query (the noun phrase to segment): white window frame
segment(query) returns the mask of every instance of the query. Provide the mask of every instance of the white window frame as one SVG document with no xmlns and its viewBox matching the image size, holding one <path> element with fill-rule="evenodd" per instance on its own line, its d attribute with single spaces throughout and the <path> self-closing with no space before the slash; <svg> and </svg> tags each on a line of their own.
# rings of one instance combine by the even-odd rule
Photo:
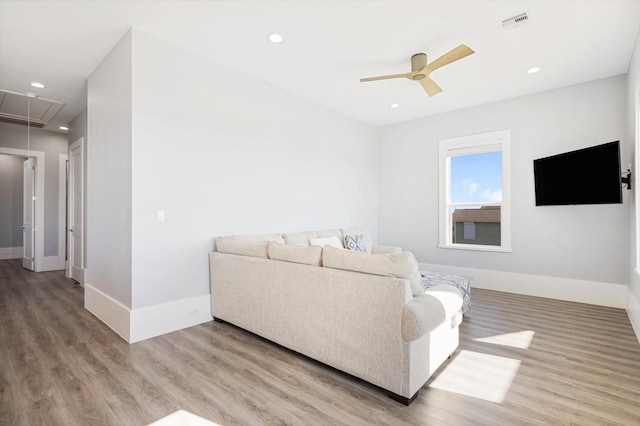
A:
<svg viewBox="0 0 640 426">
<path fill-rule="evenodd" d="M 439 140 L 439 248 L 501 252 L 511 252 L 511 130 L 506 130 Z M 453 243 L 452 229 L 451 198 L 451 157 L 454 156 L 475 154 L 500 151 L 502 155 L 502 203 L 455 203 L 455 205 L 501 205 L 501 246 Z"/>
</svg>

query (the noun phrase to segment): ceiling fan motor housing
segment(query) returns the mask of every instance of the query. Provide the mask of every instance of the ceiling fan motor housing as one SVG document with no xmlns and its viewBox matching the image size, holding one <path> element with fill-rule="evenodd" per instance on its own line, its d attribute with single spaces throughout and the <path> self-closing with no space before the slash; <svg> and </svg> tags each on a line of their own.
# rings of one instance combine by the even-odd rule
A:
<svg viewBox="0 0 640 426">
<path fill-rule="evenodd" d="M 418 71 L 427 66 L 427 55 L 424 53 L 416 53 L 418 54 L 414 54 L 411 58 L 411 70 L 414 71 Z"/>
<path fill-rule="evenodd" d="M 412 72 L 417 72 L 426 67 L 427 63 L 427 55 L 424 53 L 416 53 L 411 58 L 411 66 Z M 417 81 L 424 79 L 427 75 L 419 73 L 412 76 L 411 77 L 412 80 Z"/>
</svg>

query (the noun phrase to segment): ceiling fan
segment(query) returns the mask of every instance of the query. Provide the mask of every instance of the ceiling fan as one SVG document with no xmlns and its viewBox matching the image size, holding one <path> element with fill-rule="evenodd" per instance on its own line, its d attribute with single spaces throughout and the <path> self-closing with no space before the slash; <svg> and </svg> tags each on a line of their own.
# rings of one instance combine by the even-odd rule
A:
<svg viewBox="0 0 640 426">
<path fill-rule="evenodd" d="M 388 79 L 401 78 L 406 78 L 419 82 L 429 97 L 431 97 L 443 91 L 429 76 L 435 70 L 453 62 L 475 53 L 472 49 L 465 45 L 460 45 L 436 59 L 427 65 L 427 55 L 423 53 L 414 54 L 411 58 L 411 72 L 407 73 L 365 78 L 360 79 L 360 82 L 364 82 Z"/>
</svg>

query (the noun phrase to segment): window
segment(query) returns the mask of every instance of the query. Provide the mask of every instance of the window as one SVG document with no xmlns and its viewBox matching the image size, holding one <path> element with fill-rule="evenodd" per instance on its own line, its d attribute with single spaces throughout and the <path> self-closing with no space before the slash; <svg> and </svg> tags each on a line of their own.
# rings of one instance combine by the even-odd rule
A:
<svg viewBox="0 0 640 426">
<path fill-rule="evenodd" d="M 635 223 L 636 233 L 635 237 L 636 241 L 636 266 L 635 268 L 636 274 L 640 275 L 640 189 L 638 184 L 640 181 L 636 178 L 634 183 L 635 187 Z M 640 164 L 640 83 L 636 90 L 636 121 L 635 125 L 636 129 L 635 142 L 635 165 L 636 175 Z"/>
<path fill-rule="evenodd" d="M 475 235 L 476 235 L 475 223 L 464 223 L 463 228 L 463 239 L 466 240 L 474 240 L 476 239 Z"/>
<path fill-rule="evenodd" d="M 442 140 L 439 147 L 440 165 L 440 228 L 439 247 L 446 248 L 493 251 L 511 251 L 510 178 L 510 130 L 494 132 Z"/>
</svg>

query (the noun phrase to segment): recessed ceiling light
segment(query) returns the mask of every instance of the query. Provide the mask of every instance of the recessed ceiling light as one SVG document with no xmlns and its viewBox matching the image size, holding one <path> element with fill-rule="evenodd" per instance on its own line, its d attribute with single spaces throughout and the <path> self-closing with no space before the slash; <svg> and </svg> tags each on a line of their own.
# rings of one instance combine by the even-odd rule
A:
<svg viewBox="0 0 640 426">
<path fill-rule="evenodd" d="M 270 33 L 268 36 L 268 40 L 273 43 L 281 43 L 283 40 L 283 36 L 277 33 Z"/>
<path fill-rule="evenodd" d="M 44 88 L 47 87 L 43 84 L 38 82 L 32 82 L 31 85 L 32 87 L 39 88 Z"/>
<path fill-rule="evenodd" d="M 392 103 L 394 104 L 390 104 L 390 108 L 398 108 L 400 105 L 397 103 Z"/>
<path fill-rule="evenodd" d="M 531 68 L 526 71 L 530 74 L 533 74 L 538 72 L 541 71 L 541 68 L 537 66 L 535 66 Z"/>
<path fill-rule="evenodd" d="M 65 126 L 59 126 L 60 131 L 61 130 L 65 130 L 65 131 L 69 130 L 69 128 Z"/>
</svg>

